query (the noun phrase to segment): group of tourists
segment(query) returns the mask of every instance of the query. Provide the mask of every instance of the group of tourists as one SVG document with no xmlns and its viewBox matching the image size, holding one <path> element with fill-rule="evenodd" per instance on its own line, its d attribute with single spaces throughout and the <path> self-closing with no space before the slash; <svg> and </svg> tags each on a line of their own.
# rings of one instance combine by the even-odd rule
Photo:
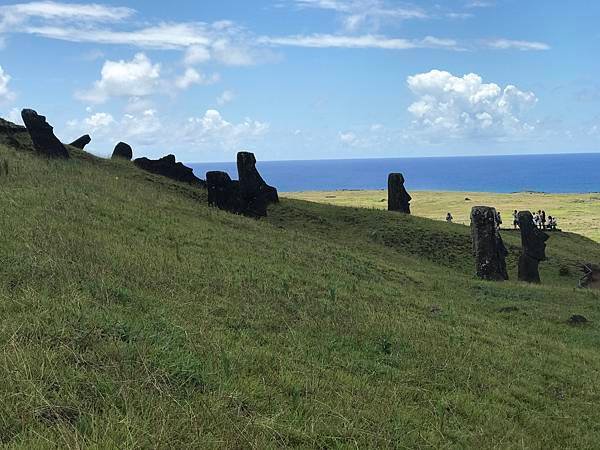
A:
<svg viewBox="0 0 600 450">
<path fill-rule="evenodd" d="M 557 230 L 557 218 L 549 215 L 547 216 L 545 210 L 539 210 L 533 213 L 533 220 L 536 227 L 542 230 Z M 513 216 L 513 224 L 515 230 L 519 227 L 518 216 L 518 211 L 514 209 Z"/>
</svg>

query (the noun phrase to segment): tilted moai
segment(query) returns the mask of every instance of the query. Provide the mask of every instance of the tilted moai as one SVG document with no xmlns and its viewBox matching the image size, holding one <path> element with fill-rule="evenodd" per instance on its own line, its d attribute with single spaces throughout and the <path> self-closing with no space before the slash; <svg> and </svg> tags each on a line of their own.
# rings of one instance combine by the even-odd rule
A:
<svg viewBox="0 0 600 450">
<path fill-rule="evenodd" d="M 65 147 L 55 135 L 52 126 L 48 124 L 45 116 L 39 115 L 36 111 L 29 109 L 23 109 L 21 115 L 24 123 L 31 137 L 35 149 L 38 153 L 48 157 L 61 158 L 69 158 L 69 153 Z"/>
<path fill-rule="evenodd" d="M 406 190 L 404 186 L 405 181 L 403 175 L 399 173 L 390 173 L 388 179 L 388 211 L 399 211 L 405 213 L 410 214 L 410 202 L 412 199 Z"/>
<path fill-rule="evenodd" d="M 518 213 L 518 223 L 521 231 L 522 253 L 519 259 L 518 276 L 519 280 L 532 283 L 541 283 L 539 272 L 539 263 L 546 260 L 545 247 L 546 249 L 546 241 L 550 238 L 547 234 L 537 228 L 534 222 L 532 213 L 528 211 L 522 211 Z"/>
<path fill-rule="evenodd" d="M 505 260 L 508 252 L 499 233 L 499 225 L 497 219 L 497 213 L 495 208 L 483 206 L 477 206 L 472 208 L 471 215 L 471 229 L 473 244 L 473 249 L 476 260 L 476 271 L 479 278 L 492 281 L 501 281 L 508 280 L 508 275 Z"/>
</svg>

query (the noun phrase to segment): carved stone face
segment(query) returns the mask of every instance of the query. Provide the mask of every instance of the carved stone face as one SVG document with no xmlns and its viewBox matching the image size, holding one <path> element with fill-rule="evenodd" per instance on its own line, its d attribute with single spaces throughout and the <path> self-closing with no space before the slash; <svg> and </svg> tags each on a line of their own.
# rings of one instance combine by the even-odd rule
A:
<svg viewBox="0 0 600 450">
<path fill-rule="evenodd" d="M 545 242 L 549 239 L 548 235 L 536 227 L 533 220 L 533 215 L 528 211 L 521 211 L 518 215 L 519 226 L 521 230 L 522 244 L 525 254 L 534 259 L 540 261 L 546 260 L 545 250 L 546 246 Z"/>
</svg>

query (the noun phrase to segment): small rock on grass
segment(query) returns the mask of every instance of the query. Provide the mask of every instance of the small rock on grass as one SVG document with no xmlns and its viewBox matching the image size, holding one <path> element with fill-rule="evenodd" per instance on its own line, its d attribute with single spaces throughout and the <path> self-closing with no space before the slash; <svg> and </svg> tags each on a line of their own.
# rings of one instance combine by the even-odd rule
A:
<svg viewBox="0 0 600 450">
<path fill-rule="evenodd" d="M 589 322 L 586 317 L 585 317 L 581 315 L 573 315 L 568 321 L 569 324 L 572 325 L 580 325 L 585 324 Z"/>
</svg>

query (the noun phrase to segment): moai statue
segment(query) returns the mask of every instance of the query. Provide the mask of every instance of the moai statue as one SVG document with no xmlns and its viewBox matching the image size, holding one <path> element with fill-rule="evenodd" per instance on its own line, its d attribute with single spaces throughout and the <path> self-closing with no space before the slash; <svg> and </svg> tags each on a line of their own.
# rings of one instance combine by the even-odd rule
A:
<svg viewBox="0 0 600 450">
<path fill-rule="evenodd" d="M 388 178 L 388 211 L 399 211 L 410 215 L 410 202 L 412 199 L 406 190 L 404 186 L 405 181 L 403 175 L 399 173 L 391 173 Z"/>
<path fill-rule="evenodd" d="M 123 142 L 119 142 L 115 147 L 112 154 L 111 159 L 118 159 L 118 158 L 127 160 L 131 161 L 133 157 L 133 151 L 132 147 L 128 144 Z"/>
<path fill-rule="evenodd" d="M 79 149 L 82 150 L 91 142 L 91 138 L 87 133 L 69 144 L 71 146 Z"/>
<path fill-rule="evenodd" d="M 476 260 L 476 272 L 478 277 L 485 280 L 496 281 L 501 281 L 508 280 L 508 276 L 505 259 L 508 253 L 499 232 L 499 226 L 497 220 L 497 214 L 495 208 L 482 206 L 474 206 L 471 212 L 471 229 L 473 244 L 473 249 Z"/>
<path fill-rule="evenodd" d="M 545 242 L 549 239 L 548 235 L 535 226 L 532 213 L 528 211 L 522 211 L 518 213 L 518 223 L 521 231 L 522 253 L 519 259 L 518 276 L 519 280 L 532 283 L 541 283 L 539 272 L 539 262 L 546 260 L 545 250 L 546 246 Z"/>
<path fill-rule="evenodd" d="M 23 109 L 21 115 L 24 123 L 31 137 L 35 149 L 38 153 L 48 157 L 61 158 L 69 158 L 69 154 L 67 150 L 55 135 L 52 126 L 48 124 L 45 116 L 39 115 L 36 111 L 29 109 Z"/>
</svg>

